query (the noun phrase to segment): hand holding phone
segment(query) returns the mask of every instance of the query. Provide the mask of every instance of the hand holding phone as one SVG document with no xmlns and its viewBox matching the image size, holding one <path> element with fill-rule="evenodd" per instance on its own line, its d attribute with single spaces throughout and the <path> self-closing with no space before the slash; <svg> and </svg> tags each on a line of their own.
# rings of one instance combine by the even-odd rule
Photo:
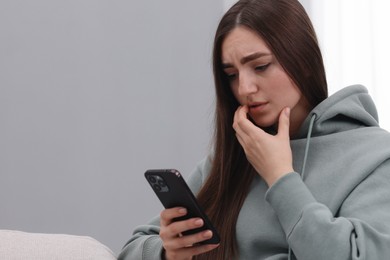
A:
<svg viewBox="0 0 390 260">
<path fill-rule="evenodd" d="M 217 244 L 221 241 L 218 233 L 198 203 L 195 197 L 184 180 L 179 171 L 172 169 L 160 169 L 158 170 L 147 170 L 145 173 L 145 177 L 151 186 L 165 208 L 168 209 L 177 207 L 181 207 L 187 209 L 187 214 L 181 217 L 175 218 L 174 221 L 179 221 L 194 218 L 201 218 L 203 221 L 203 225 L 199 227 L 182 232 L 183 236 L 192 234 L 196 234 L 203 231 L 210 230 L 212 231 L 212 237 L 203 241 L 199 242 L 199 244 Z"/>
<path fill-rule="evenodd" d="M 199 218 L 194 218 L 180 221 L 172 222 L 174 218 L 180 217 L 186 215 L 186 210 L 181 207 L 163 209 L 160 215 L 160 230 L 159 235 L 162 241 L 163 249 L 161 257 L 165 260 L 186 260 L 193 259 L 194 256 L 202 254 L 217 248 L 220 244 L 203 244 L 200 242 L 212 238 L 212 231 L 209 230 L 190 235 L 181 235 L 184 231 L 197 228 L 203 226 L 203 220 Z"/>
</svg>

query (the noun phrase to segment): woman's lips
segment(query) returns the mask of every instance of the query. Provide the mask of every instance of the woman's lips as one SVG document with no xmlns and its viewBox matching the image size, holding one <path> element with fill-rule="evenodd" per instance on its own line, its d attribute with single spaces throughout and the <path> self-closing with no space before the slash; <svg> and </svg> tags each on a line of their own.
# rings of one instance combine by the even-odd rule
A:
<svg viewBox="0 0 390 260">
<path fill-rule="evenodd" d="M 248 104 L 249 112 L 252 113 L 256 113 L 260 112 L 265 109 L 265 108 L 268 103 L 269 102 L 256 102 Z"/>
</svg>

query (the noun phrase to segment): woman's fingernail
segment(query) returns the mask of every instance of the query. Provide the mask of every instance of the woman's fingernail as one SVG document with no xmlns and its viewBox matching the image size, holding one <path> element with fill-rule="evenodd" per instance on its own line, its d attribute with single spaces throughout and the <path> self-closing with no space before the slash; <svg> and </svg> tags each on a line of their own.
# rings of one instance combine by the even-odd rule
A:
<svg viewBox="0 0 390 260">
<path fill-rule="evenodd" d="M 209 229 L 207 232 L 206 230 L 203 234 L 203 237 L 208 238 L 210 238 L 212 235 L 212 233 Z"/>
<path fill-rule="evenodd" d="M 290 109 L 288 106 L 285 110 L 285 114 L 288 118 L 290 114 Z"/>
<path fill-rule="evenodd" d="M 200 226 L 204 225 L 203 224 L 203 220 L 202 219 L 198 219 L 195 221 L 195 225 Z"/>
<path fill-rule="evenodd" d="M 179 211 L 180 214 L 186 214 L 187 212 L 188 211 L 184 208 L 180 208 Z"/>
</svg>

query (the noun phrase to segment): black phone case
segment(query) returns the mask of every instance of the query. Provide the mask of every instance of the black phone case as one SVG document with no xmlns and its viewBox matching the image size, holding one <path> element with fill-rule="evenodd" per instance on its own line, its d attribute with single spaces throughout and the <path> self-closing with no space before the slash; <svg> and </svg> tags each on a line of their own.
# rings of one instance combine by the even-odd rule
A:
<svg viewBox="0 0 390 260">
<path fill-rule="evenodd" d="M 210 230 L 214 233 L 211 239 L 200 242 L 200 244 L 217 244 L 221 241 L 218 233 L 202 209 L 198 204 L 196 199 L 192 192 L 181 175 L 180 172 L 174 169 L 154 169 L 145 171 L 145 176 L 154 191 L 165 208 L 179 207 L 183 207 L 187 209 L 187 215 L 174 220 L 176 221 L 190 218 L 199 217 L 204 220 L 204 224 L 202 227 L 183 232 L 184 235 L 194 234 L 204 230 Z"/>
</svg>

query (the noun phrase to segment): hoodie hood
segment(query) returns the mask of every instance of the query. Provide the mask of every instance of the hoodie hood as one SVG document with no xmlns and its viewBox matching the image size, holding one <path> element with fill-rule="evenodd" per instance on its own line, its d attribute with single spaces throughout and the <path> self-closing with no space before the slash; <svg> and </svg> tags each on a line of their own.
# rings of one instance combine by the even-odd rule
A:
<svg viewBox="0 0 390 260">
<path fill-rule="evenodd" d="M 375 105 L 366 88 L 361 85 L 354 85 L 342 89 L 323 101 L 313 109 L 303 123 L 297 135 L 294 139 L 306 138 L 310 127 L 310 122 L 314 115 L 315 120 L 311 130 L 312 131 L 311 136 L 313 137 L 346 131 L 362 127 L 378 126 L 378 115 Z"/>
<path fill-rule="evenodd" d="M 310 141 L 312 137 L 319 137 L 333 134 L 340 133 L 359 128 L 368 127 L 378 127 L 378 116 L 376 108 L 372 99 L 369 95 L 367 90 L 364 86 L 358 85 L 354 85 L 345 88 L 337 92 L 323 101 L 312 110 L 304 121 L 297 135 L 294 139 L 298 141 L 298 138 L 302 140 L 306 138 L 304 151 L 302 161 L 301 171 L 300 175 L 303 180 L 306 179 L 305 172 L 308 160 L 310 146 Z M 288 260 L 296 259 L 289 245 L 288 254 Z M 314 154 L 318 154 L 319 149 L 314 149 L 317 150 Z M 321 146 L 317 141 L 316 147 Z M 367 149 L 361 149 L 365 151 Z M 319 150 L 324 151 L 324 149 Z"/>
</svg>

